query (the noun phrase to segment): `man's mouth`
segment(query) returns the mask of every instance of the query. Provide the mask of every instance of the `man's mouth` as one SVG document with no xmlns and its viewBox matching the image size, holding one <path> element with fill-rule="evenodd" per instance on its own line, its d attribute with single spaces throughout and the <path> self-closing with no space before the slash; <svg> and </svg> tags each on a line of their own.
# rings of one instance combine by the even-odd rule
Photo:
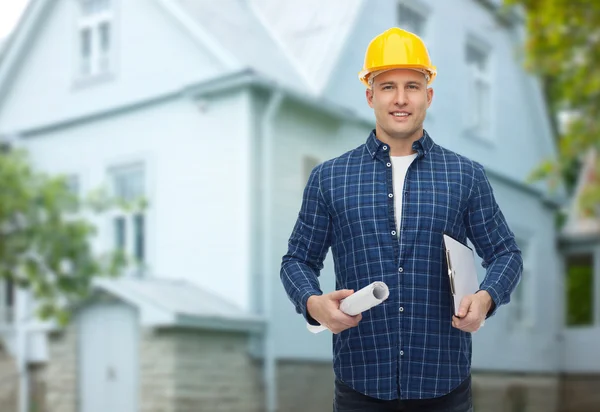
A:
<svg viewBox="0 0 600 412">
<path fill-rule="evenodd" d="M 401 111 L 396 111 L 389 113 L 393 116 L 397 118 L 405 118 L 409 116 L 410 114 L 409 112 Z"/>
</svg>

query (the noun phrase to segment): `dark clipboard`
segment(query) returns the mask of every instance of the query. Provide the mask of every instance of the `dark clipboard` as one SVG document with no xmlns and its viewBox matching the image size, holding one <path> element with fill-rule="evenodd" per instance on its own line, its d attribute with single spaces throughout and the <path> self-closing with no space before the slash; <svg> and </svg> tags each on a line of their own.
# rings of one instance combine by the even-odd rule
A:
<svg viewBox="0 0 600 412">
<path fill-rule="evenodd" d="M 476 293 L 479 289 L 479 283 L 476 270 L 474 251 L 468 246 L 446 233 L 443 233 L 444 250 L 448 271 L 448 275 L 453 302 L 453 313 L 456 317 L 462 298 L 465 296 Z"/>
</svg>

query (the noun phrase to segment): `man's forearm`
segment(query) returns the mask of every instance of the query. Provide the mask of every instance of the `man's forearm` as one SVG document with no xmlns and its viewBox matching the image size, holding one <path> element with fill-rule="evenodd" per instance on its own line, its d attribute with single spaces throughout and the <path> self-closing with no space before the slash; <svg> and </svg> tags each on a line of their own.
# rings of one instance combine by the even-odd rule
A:
<svg viewBox="0 0 600 412">
<path fill-rule="evenodd" d="M 280 275 L 283 286 L 289 298 L 293 303 L 296 309 L 297 313 L 302 314 L 309 323 L 315 324 L 316 321 L 310 317 L 307 306 L 307 302 L 310 297 L 314 295 L 322 295 L 317 277 L 313 270 L 307 265 L 289 256 L 285 256 L 282 263 Z"/>
<path fill-rule="evenodd" d="M 490 297 L 491 301 L 491 305 L 488 312 L 489 316 L 493 315 L 497 308 L 502 305 L 507 303 L 510 299 L 510 295 L 518 283 L 521 277 L 523 261 L 520 252 L 511 252 L 498 257 L 487 269 L 487 274 L 481 286 L 481 291 L 485 291 Z"/>
</svg>

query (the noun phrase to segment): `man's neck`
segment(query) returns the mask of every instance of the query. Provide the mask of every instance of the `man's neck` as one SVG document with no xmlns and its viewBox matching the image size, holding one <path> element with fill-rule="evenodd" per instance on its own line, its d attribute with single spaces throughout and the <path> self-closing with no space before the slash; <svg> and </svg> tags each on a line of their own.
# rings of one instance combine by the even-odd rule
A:
<svg viewBox="0 0 600 412">
<path fill-rule="evenodd" d="M 402 137 L 397 137 L 395 138 L 390 136 L 384 132 L 378 127 L 376 127 L 376 135 L 379 140 L 387 144 L 390 148 L 390 156 L 408 156 L 417 152 L 412 149 L 413 143 L 418 140 L 422 137 L 424 133 L 422 128 L 416 133 L 409 137 L 404 138 Z"/>
</svg>

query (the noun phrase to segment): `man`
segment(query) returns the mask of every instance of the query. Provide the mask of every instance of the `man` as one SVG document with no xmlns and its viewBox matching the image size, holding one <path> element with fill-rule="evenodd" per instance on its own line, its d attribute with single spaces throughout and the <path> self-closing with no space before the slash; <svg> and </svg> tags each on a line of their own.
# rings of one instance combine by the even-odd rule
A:
<svg viewBox="0 0 600 412">
<path fill-rule="evenodd" d="M 376 126 L 364 145 L 315 167 L 304 191 L 301 209 L 289 241 L 289 249 L 282 262 L 281 280 L 290 299 L 310 324 L 327 326 L 334 333 L 333 344 L 335 382 L 334 411 L 433 411 L 472 412 L 470 371 L 472 335 L 498 307 L 507 303 L 521 276 L 522 257 L 513 235 L 495 200 L 492 189 L 481 165 L 436 144 L 423 128 L 426 111 L 432 102 L 433 90 L 429 86 L 437 74 L 425 46 L 416 35 L 393 27 L 372 40 L 367 50 L 360 79 L 367 86 L 366 97 L 375 114 Z M 443 232 L 463 242 L 471 240 L 487 271 L 479 291 L 463 299 L 457 317 L 453 316 L 453 308 L 443 251 Z M 340 300 L 374 281 L 384 281 L 391 293 L 385 302 L 357 316 L 346 315 L 339 308 Z M 336 291 L 323 295 L 317 279 L 330 246 L 335 263 Z"/>
</svg>

